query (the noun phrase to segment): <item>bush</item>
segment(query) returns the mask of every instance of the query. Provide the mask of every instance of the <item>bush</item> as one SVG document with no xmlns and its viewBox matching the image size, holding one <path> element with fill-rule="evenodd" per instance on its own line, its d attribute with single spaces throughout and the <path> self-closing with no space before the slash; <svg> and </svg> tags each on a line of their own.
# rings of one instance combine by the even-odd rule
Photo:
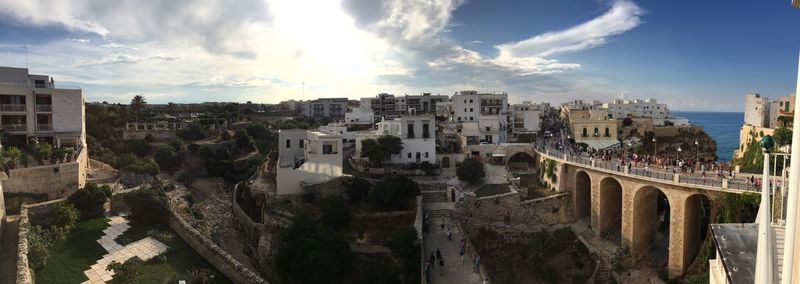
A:
<svg viewBox="0 0 800 284">
<path fill-rule="evenodd" d="M 76 223 L 80 217 L 81 213 L 72 204 L 66 203 L 60 203 L 56 208 L 53 213 L 54 216 L 52 225 L 60 227 L 73 228 Z"/>
<path fill-rule="evenodd" d="M 197 144 L 193 143 L 188 145 L 187 146 L 187 150 L 192 153 L 196 153 L 200 148 L 201 146 Z"/>
<path fill-rule="evenodd" d="M 119 284 L 125 284 L 134 283 L 141 267 L 145 263 L 138 257 L 134 256 L 123 263 L 119 263 L 113 260 L 105 269 L 114 271 L 114 276 L 110 283 Z"/>
<path fill-rule="evenodd" d="M 208 129 L 197 123 L 194 123 L 184 128 L 177 131 L 177 136 L 184 140 L 191 140 L 189 141 L 199 140 L 203 139 L 207 137 L 209 133 Z"/>
<path fill-rule="evenodd" d="M 321 222 L 324 226 L 334 230 L 337 230 L 346 226 L 349 224 L 352 218 L 346 203 L 340 198 L 328 198 L 322 203 L 321 207 L 322 213 Z"/>
<path fill-rule="evenodd" d="M 49 256 L 49 249 L 52 245 L 53 240 L 49 233 L 41 227 L 35 225 L 30 227 L 27 238 L 28 238 L 28 254 L 29 266 L 34 270 L 39 270 L 45 267 Z"/>
<path fill-rule="evenodd" d="M 124 168 L 137 162 L 138 158 L 134 154 L 130 153 L 127 153 L 120 155 L 115 158 L 114 167 L 120 169 Z"/>
<path fill-rule="evenodd" d="M 124 200 L 132 212 L 131 217 L 134 221 L 141 222 L 145 224 L 151 224 L 160 222 L 164 216 L 168 213 L 168 204 L 166 194 L 159 189 L 152 187 L 143 187 L 143 188 L 125 195 Z"/>
<path fill-rule="evenodd" d="M 394 233 L 387 242 L 386 246 L 390 248 L 392 252 L 402 258 L 407 258 L 415 255 L 418 251 L 415 242 L 417 238 L 417 234 L 416 230 L 412 228 L 409 228 L 404 230 Z"/>
<path fill-rule="evenodd" d="M 355 177 L 349 182 L 345 184 L 346 190 L 346 194 L 350 202 L 353 203 L 367 200 L 370 191 L 372 186 L 369 181 L 359 177 Z"/>
<path fill-rule="evenodd" d="M 68 197 L 67 202 L 69 203 L 79 210 L 82 218 L 86 219 L 91 217 L 98 216 L 104 212 L 104 208 L 103 207 L 106 202 L 111 196 L 111 190 L 107 185 L 99 186 L 94 183 L 88 183 L 84 188 L 80 188 L 74 193 Z"/>
<path fill-rule="evenodd" d="M 181 139 L 177 138 L 175 139 L 174 139 L 169 142 L 169 146 L 171 146 L 174 150 L 175 152 L 179 152 L 183 149 L 184 143 Z"/>
<path fill-rule="evenodd" d="M 149 158 L 145 159 L 141 159 L 139 160 L 123 169 L 137 174 L 141 174 L 156 175 L 160 173 L 160 166 L 152 159 Z"/>
<path fill-rule="evenodd" d="M 158 163 L 160 169 L 171 171 L 175 169 L 180 163 L 178 155 L 172 146 L 168 145 L 160 145 L 154 153 L 153 158 L 157 164 Z"/>
<path fill-rule="evenodd" d="M 128 150 L 127 152 L 130 152 L 134 154 L 139 157 L 144 157 L 149 154 L 150 150 L 150 145 L 144 140 L 137 140 L 129 142 L 127 146 Z"/>
<path fill-rule="evenodd" d="M 276 267 L 279 273 L 302 283 L 335 283 L 337 279 L 349 275 L 353 268 L 353 254 L 350 250 L 348 242 L 329 230 L 321 227 L 308 217 L 302 215 L 295 218 L 290 226 L 278 234 L 277 252 L 275 258 Z"/>
<path fill-rule="evenodd" d="M 391 176 L 383 179 L 375 185 L 375 186 L 370 192 L 370 198 L 377 210 L 386 211 L 404 209 L 405 207 L 406 200 L 419 194 L 419 185 L 415 182 L 404 176 Z"/>
<path fill-rule="evenodd" d="M 235 132 L 235 133 L 234 137 L 236 141 L 236 145 L 238 149 L 245 150 L 250 150 L 253 148 L 254 142 L 253 138 L 244 130 L 240 129 Z"/>
<path fill-rule="evenodd" d="M 484 166 L 482 162 L 474 158 L 469 158 L 465 160 L 457 167 L 456 172 L 457 175 L 460 180 L 465 181 L 471 184 L 474 184 L 483 179 L 485 176 Z"/>
</svg>

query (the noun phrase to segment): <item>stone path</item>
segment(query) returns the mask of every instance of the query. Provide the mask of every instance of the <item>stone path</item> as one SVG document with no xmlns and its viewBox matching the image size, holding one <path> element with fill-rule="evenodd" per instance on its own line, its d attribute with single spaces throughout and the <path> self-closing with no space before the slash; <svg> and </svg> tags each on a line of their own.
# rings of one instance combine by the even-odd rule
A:
<svg viewBox="0 0 800 284">
<path fill-rule="evenodd" d="M 464 260 L 460 260 L 459 249 L 460 240 L 463 234 L 453 222 L 452 218 L 446 217 L 441 218 L 431 218 L 432 224 L 429 229 L 428 233 L 424 235 L 424 243 L 426 256 L 429 256 L 431 251 L 435 252 L 438 248 L 442 254 L 445 266 L 438 265 L 438 261 L 431 272 L 431 278 L 429 283 L 458 283 L 462 284 L 479 283 L 483 283 L 479 274 L 473 271 L 473 260 L 471 255 L 465 255 Z M 452 241 L 448 241 L 446 237 L 448 227 L 452 232 Z M 440 225 L 444 220 L 445 226 L 444 231 Z"/>
<path fill-rule="evenodd" d="M 104 235 L 97 242 L 109 253 L 104 255 L 98 262 L 90 266 L 90 269 L 83 273 L 90 279 L 82 283 L 97 284 L 108 282 L 113 278 L 114 272 L 106 269 L 109 264 L 114 261 L 122 263 L 135 256 L 145 261 L 166 251 L 167 246 L 151 237 L 147 237 L 143 239 L 129 244 L 125 246 L 120 245 L 114 241 L 118 237 L 131 227 L 128 223 L 128 220 L 120 216 L 110 217 L 109 226 L 103 230 Z"/>
</svg>

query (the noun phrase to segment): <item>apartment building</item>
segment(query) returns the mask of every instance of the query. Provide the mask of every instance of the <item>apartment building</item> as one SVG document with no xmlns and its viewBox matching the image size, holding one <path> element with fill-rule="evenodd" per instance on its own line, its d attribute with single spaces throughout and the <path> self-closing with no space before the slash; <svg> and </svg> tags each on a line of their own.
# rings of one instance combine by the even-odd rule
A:
<svg viewBox="0 0 800 284">
<path fill-rule="evenodd" d="M 444 102 L 449 102 L 449 97 L 445 95 L 431 95 L 431 93 L 424 93 L 421 95 L 406 95 L 396 98 L 396 110 L 399 115 L 403 115 L 407 114 L 411 111 L 414 110 L 416 114 L 422 114 L 435 113 L 437 110 L 437 105 Z"/>
<path fill-rule="evenodd" d="M 477 139 L 482 142 L 496 144 L 508 142 L 509 113 L 508 104 L 508 97 L 507 93 L 481 93 L 474 91 L 462 91 L 458 92 L 451 98 L 452 106 L 452 121 L 462 125 L 462 135 L 467 136 L 468 140 L 473 141 Z"/>
<path fill-rule="evenodd" d="M 593 148 L 602 149 L 610 147 L 619 144 L 617 132 L 620 120 L 612 119 L 607 116 L 607 112 L 604 110 L 582 109 L 584 110 L 572 110 L 569 121 L 570 127 L 570 138 L 572 138 L 578 143 L 584 143 Z"/>
<path fill-rule="evenodd" d="M 332 121 L 340 121 L 344 119 L 349 103 L 348 98 L 319 98 L 319 99 L 303 102 L 303 115 L 305 118 L 318 119 L 328 119 Z"/>
<path fill-rule="evenodd" d="M 56 86 L 53 78 L 47 75 L 40 75 L 30 74 L 27 68 L 0 67 L 0 125 L 9 144 L 20 146 L 26 144 L 32 136 L 48 142 L 57 147 L 71 147 L 78 148 L 85 145 L 85 125 L 84 98 L 81 88 L 69 86 Z"/>
<path fill-rule="evenodd" d="M 640 99 L 615 99 L 608 103 L 603 104 L 603 108 L 608 109 L 608 117 L 614 119 L 623 119 L 629 116 L 638 117 L 648 117 L 653 118 L 653 125 L 665 125 L 665 120 L 671 118 L 671 112 L 666 104 L 658 103 L 656 99 L 649 98 L 644 100 Z"/>
<path fill-rule="evenodd" d="M 293 129 L 291 130 L 279 130 L 279 158 L 276 176 L 277 190 L 277 195 L 285 195 L 302 193 L 305 186 L 326 182 L 343 175 L 342 168 L 342 135 L 313 131 Z"/>
<path fill-rule="evenodd" d="M 368 107 L 374 113 L 375 121 L 380 121 L 385 118 L 386 119 L 392 119 L 396 117 L 398 113 L 397 108 L 396 100 L 397 100 L 393 94 L 381 93 L 374 97 L 361 98 L 361 107 Z"/>
<path fill-rule="evenodd" d="M 353 126 L 373 126 L 375 123 L 375 115 L 373 111 L 368 107 L 361 106 L 352 110 L 352 111 L 345 113 L 345 124 Z"/>
<path fill-rule="evenodd" d="M 745 98 L 744 123 L 759 127 L 769 127 L 769 113 L 770 103 L 768 98 L 756 93 L 749 93 L 745 94 Z"/>
<path fill-rule="evenodd" d="M 544 112 L 548 107 L 540 104 L 534 104 L 529 101 L 524 101 L 520 104 L 515 104 L 511 105 L 512 120 L 512 133 L 517 134 L 526 134 L 537 133 L 541 128 L 541 119 Z"/>
<path fill-rule="evenodd" d="M 403 164 L 427 162 L 434 164 L 436 163 L 436 124 L 435 117 L 431 115 L 410 115 L 396 118 L 392 120 L 379 121 L 377 130 L 373 132 L 356 134 L 356 142 L 355 157 L 360 157 L 362 141 L 366 139 L 375 139 L 380 136 L 385 135 L 391 135 L 401 138 L 403 145 L 403 149 L 400 154 L 391 156 L 389 163 L 396 164 Z"/>
<path fill-rule="evenodd" d="M 777 128 L 786 125 L 787 127 L 792 124 L 793 120 L 795 104 L 795 97 L 793 93 L 789 95 L 780 97 L 776 100 L 770 103 L 769 114 L 769 128 Z"/>
</svg>

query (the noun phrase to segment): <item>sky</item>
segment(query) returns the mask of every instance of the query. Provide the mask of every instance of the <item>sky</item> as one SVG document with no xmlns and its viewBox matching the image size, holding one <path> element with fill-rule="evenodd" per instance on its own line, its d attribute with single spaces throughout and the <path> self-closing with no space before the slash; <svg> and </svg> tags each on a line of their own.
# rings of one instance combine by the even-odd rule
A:
<svg viewBox="0 0 800 284">
<path fill-rule="evenodd" d="M 613 98 L 655 98 L 677 110 L 718 111 L 742 111 L 744 94 L 753 91 L 772 98 L 794 92 L 800 48 L 800 9 L 791 9 L 789 1 L 604 0 L 600 1 L 480 0 L 137 0 L 0 0 L 0 66 L 29 67 L 31 73 L 52 75 L 58 84 L 82 86 L 87 101 L 129 102 L 134 95 L 143 94 L 150 103 L 224 101 L 267 103 L 323 97 L 370 97 L 379 93 L 408 94 L 432 93 L 450 95 L 461 89 L 508 93 L 511 103 L 526 101 L 560 103 L 575 99 L 608 101 Z"/>
</svg>

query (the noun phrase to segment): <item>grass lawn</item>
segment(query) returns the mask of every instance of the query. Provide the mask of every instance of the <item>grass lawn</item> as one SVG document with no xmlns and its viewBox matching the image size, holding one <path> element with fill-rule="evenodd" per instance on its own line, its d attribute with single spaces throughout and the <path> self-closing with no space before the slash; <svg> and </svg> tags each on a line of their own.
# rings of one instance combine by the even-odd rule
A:
<svg viewBox="0 0 800 284">
<path fill-rule="evenodd" d="M 206 269 L 213 275 L 213 279 L 210 283 L 233 283 L 222 274 L 184 242 L 181 238 L 167 227 L 163 225 L 143 225 L 131 223 L 129 223 L 132 227 L 117 239 L 120 240 L 124 239 L 132 242 L 148 237 L 147 233 L 152 230 L 163 232 L 170 232 L 174 236 L 171 242 L 165 244 L 171 248 L 167 253 L 167 257 L 166 262 L 160 263 L 145 263 L 140 269 L 135 283 L 177 283 L 178 280 L 185 280 L 188 271 L 194 269 Z"/>
<path fill-rule="evenodd" d="M 501 184 L 487 184 L 475 191 L 476 197 L 483 197 L 497 195 L 506 193 L 510 192 L 509 185 L 510 184 L 505 183 Z"/>
<path fill-rule="evenodd" d="M 103 235 L 102 230 L 108 227 L 108 219 L 101 217 L 77 223 L 74 231 L 69 237 L 54 244 L 50 250 L 50 254 L 44 269 L 35 272 L 35 280 L 39 283 L 80 283 L 89 279 L 82 273 L 100 259 L 106 252 L 97 241 Z"/>
</svg>

